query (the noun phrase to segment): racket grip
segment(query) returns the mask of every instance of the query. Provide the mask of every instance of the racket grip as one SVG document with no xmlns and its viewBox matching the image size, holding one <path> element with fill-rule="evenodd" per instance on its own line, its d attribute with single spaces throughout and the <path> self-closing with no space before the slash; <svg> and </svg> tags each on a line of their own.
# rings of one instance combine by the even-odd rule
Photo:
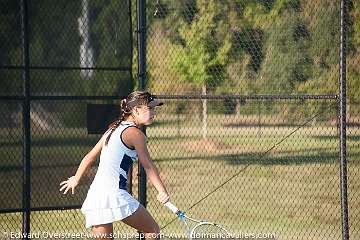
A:
<svg viewBox="0 0 360 240">
<path fill-rule="evenodd" d="M 164 205 L 171 210 L 174 214 L 178 214 L 180 212 L 178 208 L 176 206 L 170 202 L 166 202 Z"/>
</svg>

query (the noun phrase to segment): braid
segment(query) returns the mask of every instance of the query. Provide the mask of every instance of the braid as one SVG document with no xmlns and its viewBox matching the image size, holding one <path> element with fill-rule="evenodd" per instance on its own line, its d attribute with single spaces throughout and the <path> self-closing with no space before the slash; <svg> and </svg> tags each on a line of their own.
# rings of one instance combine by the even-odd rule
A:
<svg viewBox="0 0 360 240">
<path fill-rule="evenodd" d="M 128 106 L 127 101 L 127 99 L 123 99 L 121 102 L 121 116 L 120 118 L 122 121 L 125 120 L 126 117 L 131 114 L 132 110 L 132 108 Z"/>
<path fill-rule="evenodd" d="M 106 139 L 105 144 L 106 146 L 112 134 L 115 130 L 121 123 L 121 122 L 125 120 L 126 117 L 130 115 L 132 110 L 127 104 L 127 100 L 125 99 L 124 98 L 121 102 L 121 116 L 109 126 L 110 132 Z"/>
<path fill-rule="evenodd" d="M 121 118 L 117 120 L 111 124 L 109 128 L 110 130 L 110 132 L 106 139 L 105 144 L 106 146 L 112 134 L 115 130 L 120 124 L 122 122 Z"/>
</svg>

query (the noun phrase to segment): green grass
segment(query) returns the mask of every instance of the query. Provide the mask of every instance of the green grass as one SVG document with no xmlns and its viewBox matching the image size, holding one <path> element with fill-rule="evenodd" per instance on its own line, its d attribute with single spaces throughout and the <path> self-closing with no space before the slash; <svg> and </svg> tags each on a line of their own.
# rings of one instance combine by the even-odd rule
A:
<svg viewBox="0 0 360 240">
<path fill-rule="evenodd" d="M 341 223 L 339 165 L 338 158 L 339 144 L 336 127 L 324 125 L 314 125 L 301 128 L 282 142 L 283 138 L 295 130 L 297 126 L 241 127 L 227 127 L 222 124 L 216 124 L 210 119 L 207 141 L 201 138 L 201 125 L 196 121 L 190 126 L 171 124 L 158 124 L 148 129 L 148 144 L 150 152 L 171 194 L 172 201 L 194 217 L 206 219 L 220 223 L 235 233 L 275 233 L 278 239 L 341 239 Z M 87 136 L 84 129 L 62 129 L 51 133 L 40 133 L 32 135 L 32 206 L 39 207 L 49 204 L 63 206 L 71 204 L 81 204 L 93 175 L 88 174 L 74 196 L 62 196 L 58 191 L 59 182 L 74 173 L 82 157 L 97 140 L 97 136 Z M 8 131 L 2 129 L 0 144 L 0 182 L 3 187 L 0 191 L 0 202 L 2 207 L 15 208 L 21 206 L 21 145 L 20 132 L 13 132 L 14 140 L 6 138 Z M 348 134 L 349 186 L 349 210 L 351 235 L 360 234 L 360 200 L 358 196 L 360 188 L 358 181 L 360 169 L 360 129 L 351 127 Z M 74 232 L 86 232 L 83 215 L 77 210 L 59 211 L 33 212 L 31 216 L 31 231 Z M 148 208 L 161 226 L 165 226 L 174 217 L 156 201 L 156 193 L 149 183 L 148 194 Z M 0 214 L 0 228 L 4 231 L 20 232 L 21 226 L 21 213 Z M 188 208 L 207 195 L 214 189 L 234 175 L 238 176 L 188 211 Z M 163 231 L 169 233 L 182 233 L 181 223 L 175 222 L 166 227 Z M 115 226 L 116 231 L 130 232 L 132 230 L 117 222 Z M 134 191 L 136 196 L 137 189 L 136 166 L 134 172 Z M 278 145 L 265 155 L 274 145 Z"/>
</svg>

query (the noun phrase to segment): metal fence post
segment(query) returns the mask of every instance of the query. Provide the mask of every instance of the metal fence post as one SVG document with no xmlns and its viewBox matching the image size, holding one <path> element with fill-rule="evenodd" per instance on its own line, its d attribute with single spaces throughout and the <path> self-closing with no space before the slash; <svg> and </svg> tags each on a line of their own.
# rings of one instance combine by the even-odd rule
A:
<svg viewBox="0 0 360 240">
<path fill-rule="evenodd" d="M 340 62 L 339 91 L 339 120 L 340 142 L 340 173 L 341 195 L 342 222 L 342 234 L 343 240 L 349 240 L 348 210 L 348 205 L 347 182 L 347 170 L 346 137 L 346 72 L 346 54 L 347 28 L 348 6 L 348 0 L 341 0 L 340 41 Z"/>
<path fill-rule="evenodd" d="M 137 0 L 137 25 L 138 47 L 138 66 L 139 88 L 141 90 L 145 89 L 146 81 L 146 0 Z M 139 191 L 138 189 L 139 199 L 140 203 L 146 208 L 146 173 L 139 161 Z M 145 127 L 141 130 L 146 134 L 146 129 Z"/>
<path fill-rule="evenodd" d="M 30 196 L 31 191 L 30 186 L 30 144 L 30 85 L 29 52 L 29 46 L 28 23 L 28 0 L 21 0 L 21 20 L 22 28 L 21 32 L 22 36 L 22 47 L 23 75 L 22 73 L 23 81 L 23 97 L 24 95 L 23 104 L 23 114 L 22 118 L 23 122 L 23 162 L 22 203 L 23 214 L 22 217 L 22 227 L 23 239 L 29 239 L 30 227 Z"/>
</svg>

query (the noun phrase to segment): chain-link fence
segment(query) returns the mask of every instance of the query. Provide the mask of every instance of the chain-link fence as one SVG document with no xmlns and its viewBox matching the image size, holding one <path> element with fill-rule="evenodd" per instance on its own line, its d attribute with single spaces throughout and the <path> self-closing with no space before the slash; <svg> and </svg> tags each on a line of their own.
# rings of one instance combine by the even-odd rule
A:
<svg viewBox="0 0 360 240">
<path fill-rule="evenodd" d="M 115 102 L 134 88 L 134 82 L 132 78 L 133 30 L 131 1 L 101 1 L 91 0 L 69 1 L 4 1 L 0 2 L 1 35 L 0 42 L 0 77 L 1 81 L 0 154 L 1 195 L 0 200 L 0 235 L 2 239 L 21 238 L 21 232 L 41 233 L 39 237 L 35 235 L 31 238 L 54 239 L 53 233 L 87 233 L 82 215 L 78 209 L 85 197 L 90 182 L 96 171 L 96 166 L 88 172 L 74 196 L 64 196 L 59 193 L 59 183 L 74 174 L 82 157 L 98 140 L 98 136 L 87 134 L 87 104 L 92 103 L 104 104 Z"/>
<path fill-rule="evenodd" d="M 147 129 L 149 151 L 171 195 L 172 201 L 191 215 L 219 223 L 240 238 L 247 234 L 272 239 L 342 239 L 342 220 L 340 174 L 339 81 L 341 45 L 340 31 L 341 1 L 321 0 L 314 1 L 304 0 L 242 1 L 224 0 L 158 0 L 147 2 L 146 50 L 146 63 L 147 87 L 167 103 L 158 111 L 157 122 Z M 137 28 L 137 1 L 27 1 L 1 1 L 0 76 L 1 83 L 0 122 L 0 179 L 3 187 L 0 191 L 0 234 L 7 239 L 21 232 L 25 226 L 22 212 L 30 211 L 30 228 L 32 233 L 85 233 L 84 218 L 78 209 L 96 172 L 96 165 L 86 175 L 75 195 L 62 196 L 58 191 L 59 182 L 74 173 L 82 157 L 98 141 L 99 135 L 88 135 L 86 110 L 89 103 L 104 104 L 114 103 L 137 86 L 132 77 L 138 69 L 138 44 L 132 37 L 145 29 Z M 358 1 L 349 1 L 347 52 L 347 128 L 348 190 L 350 239 L 355 239 L 360 232 L 359 211 L 359 180 L 360 93 L 359 53 L 360 49 L 360 6 Z M 173 221 L 173 215 L 157 202 L 154 188 L 149 184 L 147 190 L 147 207 L 159 224 L 165 234 L 184 234 L 184 226 Z M 133 192 L 136 197 L 144 199 L 139 188 L 138 169 L 135 165 L 133 172 Z M 133 232 L 123 224 L 115 223 L 115 231 Z M 30 176 L 30 187 L 26 184 L 26 176 Z M 26 132 L 27 123 L 31 132 Z"/>
<path fill-rule="evenodd" d="M 168 100 L 165 108 L 161 110 L 159 125 L 149 129 L 151 152 L 169 186 L 173 201 L 192 214 L 221 223 L 236 234 L 267 233 L 269 238 L 274 234 L 276 239 L 342 239 L 342 221 L 340 175 L 340 140 L 339 117 L 340 27 L 340 1 L 183 1 L 161 0 L 148 3 L 148 72 L 150 89 Z M 347 57 L 348 103 L 348 128 L 349 188 L 350 236 L 355 238 L 359 231 L 359 223 L 356 216 L 359 187 L 355 185 L 359 146 L 355 136 L 359 133 L 359 111 L 351 103 L 359 98 L 359 86 L 358 54 L 359 46 L 356 20 L 359 15 L 355 1 L 350 4 L 350 33 L 347 46 L 352 46 Z M 149 203 L 149 209 L 155 212 L 164 231 L 181 233 L 183 229 L 153 201 Z M 149 187 L 150 200 L 155 199 L 154 193 Z"/>
</svg>

